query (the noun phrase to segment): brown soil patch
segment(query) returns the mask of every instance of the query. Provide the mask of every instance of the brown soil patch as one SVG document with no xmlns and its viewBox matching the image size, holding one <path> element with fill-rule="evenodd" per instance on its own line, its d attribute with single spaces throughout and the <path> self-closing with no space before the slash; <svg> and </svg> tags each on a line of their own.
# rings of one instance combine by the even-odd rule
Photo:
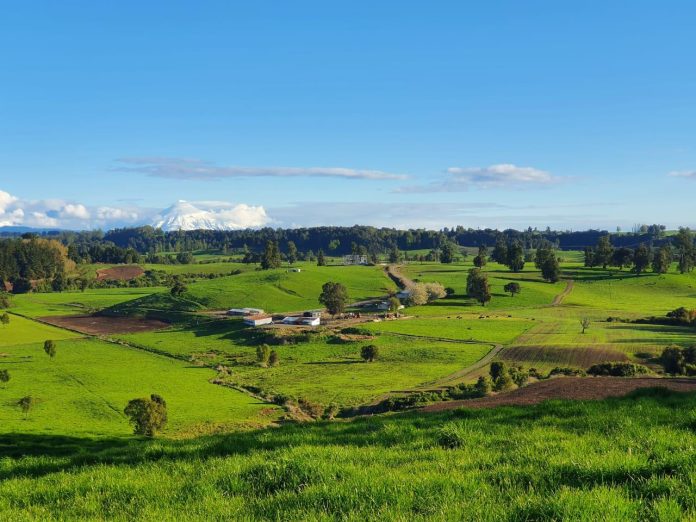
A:
<svg viewBox="0 0 696 522">
<path fill-rule="evenodd" d="M 605 346 L 596 346 L 584 348 L 563 348 L 544 346 L 514 346 L 503 349 L 499 356 L 502 359 L 517 362 L 524 362 L 531 365 L 545 363 L 566 366 L 576 366 L 587 368 L 595 364 L 605 362 L 628 361 L 628 357 L 624 352 Z"/>
<path fill-rule="evenodd" d="M 658 387 L 680 392 L 696 392 L 696 379 L 676 378 L 653 378 L 649 377 L 633 378 L 605 377 L 560 377 L 534 383 L 512 391 L 478 399 L 443 402 L 426 406 L 423 411 L 432 412 L 453 409 L 462 407 L 475 408 L 486 408 L 513 405 L 533 405 L 548 400 L 599 400 L 611 397 L 621 397 L 641 388 L 653 388 Z"/>
<path fill-rule="evenodd" d="M 114 280 L 127 281 L 138 277 L 144 274 L 143 268 L 139 266 L 130 265 L 128 266 L 120 266 L 97 270 L 97 280 Z"/>
<path fill-rule="evenodd" d="M 92 335 L 103 335 L 121 333 L 136 333 L 157 330 L 165 328 L 169 325 L 160 320 L 126 317 L 88 316 L 51 316 L 38 318 L 43 322 L 56 326 Z"/>
</svg>

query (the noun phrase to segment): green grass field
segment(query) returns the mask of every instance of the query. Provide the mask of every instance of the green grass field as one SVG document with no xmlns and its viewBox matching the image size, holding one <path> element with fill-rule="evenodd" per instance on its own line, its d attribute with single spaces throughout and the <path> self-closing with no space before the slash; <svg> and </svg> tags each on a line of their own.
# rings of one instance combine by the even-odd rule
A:
<svg viewBox="0 0 696 522">
<path fill-rule="evenodd" d="M 334 403 L 345 406 L 366 402 L 384 393 L 416 387 L 446 376 L 472 364 L 481 358 L 491 349 L 491 345 L 445 342 L 428 339 L 415 339 L 392 335 L 381 335 L 370 340 L 347 342 L 341 342 L 332 336 L 306 342 L 271 347 L 280 355 L 280 367 L 263 369 L 256 364 L 256 350 L 251 338 L 243 335 L 251 331 L 238 320 L 204 321 L 197 325 L 177 326 L 166 330 L 117 336 L 125 341 L 175 355 L 193 356 L 210 364 L 222 363 L 232 369 L 231 383 L 259 387 L 268 393 L 308 399 L 325 405 Z M 360 348 L 367 344 L 376 344 L 381 352 L 375 363 L 364 363 L 360 357 Z"/>
<path fill-rule="evenodd" d="M 696 434 L 694 427 L 696 396 L 644 392 L 633 397 L 595 402 L 554 402 L 537 406 L 483 410 L 458 410 L 442 414 L 416 414 L 366 418 L 354 421 L 297 425 L 249 433 L 217 435 L 179 441 L 107 439 L 15 434 L 0 437 L 0 444 L 8 458 L 0 460 L 0 511 L 7 520 L 117 519 L 122 520 L 439 520 L 519 521 L 524 520 L 657 520 L 672 521 L 696 519 Z M 461 445 L 448 450 L 440 441 L 455 441 Z"/>
<path fill-rule="evenodd" d="M 156 292 L 162 292 L 161 288 L 122 288 L 88 289 L 83 292 L 77 291 L 54 293 L 32 293 L 13 296 L 11 311 L 31 317 L 37 317 L 57 315 L 71 315 L 89 313 L 130 301 L 148 296 Z"/>
<path fill-rule="evenodd" d="M 320 306 L 318 299 L 323 284 L 328 281 L 342 282 L 347 288 L 352 301 L 357 301 L 386 294 L 396 288 L 394 284 L 385 274 L 381 267 L 354 266 L 325 266 L 321 267 L 308 263 L 300 263 L 297 265 L 302 271 L 298 273 L 291 272 L 286 268 L 264 271 L 250 270 L 237 275 L 202 281 L 190 284 L 186 293 L 180 299 L 174 299 L 166 292 L 152 295 L 116 308 L 117 312 L 138 313 L 144 310 L 182 310 L 221 309 L 237 307 L 254 307 L 274 312 L 293 311 L 316 308 Z"/>
<path fill-rule="evenodd" d="M 170 415 L 168 431 L 171 435 L 209 430 L 220 426 L 235 427 L 264 424 L 276 418 L 278 410 L 237 391 L 208 383 L 216 375 L 213 370 L 193 366 L 181 361 L 109 343 L 85 339 L 62 340 L 57 343 L 57 355 L 53 360 L 43 352 L 42 343 L 34 342 L 2 347 L 0 369 L 9 369 L 12 379 L 0 389 L 0 423 L 3 433 L 33 433 L 61 435 L 127 435 L 132 431 L 122 411 L 130 399 L 157 393 L 167 399 Z M 26 420 L 15 403 L 26 394 L 35 397 L 39 402 Z"/>
</svg>

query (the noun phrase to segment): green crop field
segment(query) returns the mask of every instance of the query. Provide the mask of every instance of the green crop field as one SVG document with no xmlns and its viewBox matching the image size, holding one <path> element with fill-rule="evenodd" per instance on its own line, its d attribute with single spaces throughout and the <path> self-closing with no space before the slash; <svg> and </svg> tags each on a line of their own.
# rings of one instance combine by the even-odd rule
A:
<svg viewBox="0 0 696 522">
<path fill-rule="evenodd" d="M 46 340 L 61 340 L 79 337 L 79 335 L 71 332 L 47 325 L 37 323 L 34 321 L 12 314 L 8 325 L 0 325 L 0 348 L 4 349 L 11 346 L 42 342 Z M 0 365 L 4 359 L 0 357 Z"/>
</svg>

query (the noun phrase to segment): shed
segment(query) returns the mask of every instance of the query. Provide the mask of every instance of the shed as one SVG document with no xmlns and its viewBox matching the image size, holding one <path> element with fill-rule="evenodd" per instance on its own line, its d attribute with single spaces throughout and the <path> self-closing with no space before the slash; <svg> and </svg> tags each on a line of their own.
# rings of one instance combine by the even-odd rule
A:
<svg viewBox="0 0 696 522">
<path fill-rule="evenodd" d="M 244 317 L 243 321 L 245 325 L 255 327 L 272 323 L 272 317 L 267 315 L 251 315 Z"/>
</svg>

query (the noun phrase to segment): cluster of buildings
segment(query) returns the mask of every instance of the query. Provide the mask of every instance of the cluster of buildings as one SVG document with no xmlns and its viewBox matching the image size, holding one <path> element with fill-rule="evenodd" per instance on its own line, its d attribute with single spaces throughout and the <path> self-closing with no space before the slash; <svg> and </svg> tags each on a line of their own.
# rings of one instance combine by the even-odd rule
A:
<svg viewBox="0 0 696 522">
<path fill-rule="evenodd" d="M 244 308 L 236 309 L 227 310 L 227 315 L 232 316 L 243 316 L 243 321 L 246 326 L 257 327 L 272 324 L 277 324 L 314 327 L 321 325 L 321 311 L 316 310 L 312 311 L 307 311 L 299 315 L 286 316 L 281 318 L 275 318 L 271 315 L 265 314 L 263 309 L 253 308 Z"/>
</svg>

